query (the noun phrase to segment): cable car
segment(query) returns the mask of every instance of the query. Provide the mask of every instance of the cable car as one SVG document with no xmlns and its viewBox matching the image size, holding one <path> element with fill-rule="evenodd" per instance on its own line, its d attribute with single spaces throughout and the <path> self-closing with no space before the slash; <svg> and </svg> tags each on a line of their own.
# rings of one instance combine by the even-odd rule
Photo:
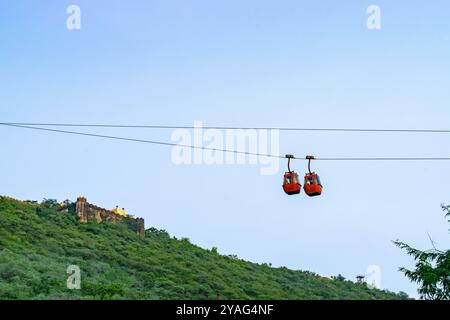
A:
<svg viewBox="0 0 450 320">
<path fill-rule="evenodd" d="M 292 155 L 286 155 L 286 158 L 288 158 L 288 172 L 284 173 L 283 189 L 286 194 L 290 195 L 299 194 L 301 190 L 301 185 L 299 182 L 298 174 L 295 172 L 290 170 L 290 159 L 295 157 Z"/>
<path fill-rule="evenodd" d="M 308 156 L 305 158 L 309 160 L 308 165 L 308 169 L 309 173 L 306 173 L 304 180 L 304 190 L 307 195 L 311 197 L 320 195 L 322 191 L 322 187 L 323 188 L 321 183 L 320 178 L 315 172 L 311 172 L 310 168 L 310 164 L 311 160 L 315 158 L 312 156 Z"/>
<path fill-rule="evenodd" d="M 312 172 L 313 173 L 308 173 L 305 175 L 304 184 L 304 190 L 307 195 L 311 197 L 320 195 L 322 191 L 322 187 L 319 176 L 316 173 Z"/>
<path fill-rule="evenodd" d="M 301 190 L 301 186 L 299 182 L 298 175 L 297 173 L 293 172 L 286 172 L 284 176 L 284 179 L 283 188 L 286 194 L 290 195 L 299 194 Z"/>
</svg>

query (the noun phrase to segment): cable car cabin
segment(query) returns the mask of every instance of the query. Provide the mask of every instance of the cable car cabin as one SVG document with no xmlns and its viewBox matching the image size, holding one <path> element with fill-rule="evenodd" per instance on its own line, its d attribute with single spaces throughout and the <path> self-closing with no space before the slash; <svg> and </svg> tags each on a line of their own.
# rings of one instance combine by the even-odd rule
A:
<svg viewBox="0 0 450 320">
<path fill-rule="evenodd" d="M 284 176 L 283 188 L 286 194 L 290 195 L 299 194 L 301 190 L 301 184 L 299 183 L 298 174 L 292 171 L 290 172 L 286 172 Z"/>
<path fill-rule="evenodd" d="M 322 187 L 319 176 L 313 172 L 314 173 L 308 173 L 305 175 L 304 184 L 304 190 L 307 195 L 311 197 L 320 195 L 322 191 Z"/>
</svg>

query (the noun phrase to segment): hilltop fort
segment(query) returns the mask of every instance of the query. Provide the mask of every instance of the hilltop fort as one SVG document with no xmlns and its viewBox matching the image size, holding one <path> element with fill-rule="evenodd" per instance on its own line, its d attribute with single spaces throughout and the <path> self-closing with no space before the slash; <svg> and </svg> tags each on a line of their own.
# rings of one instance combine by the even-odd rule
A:
<svg viewBox="0 0 450 320">
<path fill-rule="evenodd" d="M 98 224 L 103 222 L 113 224 L 125 224 L 133 230 L 142 237 L 146 236 L 145 235 L 144 218 L 137 218 L 131 215 L 127 215 L 124 213 L 119 213 L 114 210 L 108 210 L 94 205 L 87 202 L 87 199 L 84 197 L 78 197 L 76 203 L 75 211 L 81 223 L 85 223 L 89 221 L 96 221 Z"/>
</svg>

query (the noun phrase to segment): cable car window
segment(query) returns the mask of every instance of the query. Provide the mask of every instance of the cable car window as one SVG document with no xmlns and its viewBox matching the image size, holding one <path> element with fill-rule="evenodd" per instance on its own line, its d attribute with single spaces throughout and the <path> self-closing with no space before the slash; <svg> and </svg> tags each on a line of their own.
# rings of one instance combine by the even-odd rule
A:
<svg viewBox="0 0 450 320">
<path fill-rule="evenodd" d="M 321 185 L 321 183 L 320 179 L 318 175 L 316 175 L 316 178 L 317 184 Z"/>
<path fill-rule="evenodd" d="M 287 184 L 291 184 L 291 176 L 287 176 L 286 178 L 286 182 Z"/>
</svg>

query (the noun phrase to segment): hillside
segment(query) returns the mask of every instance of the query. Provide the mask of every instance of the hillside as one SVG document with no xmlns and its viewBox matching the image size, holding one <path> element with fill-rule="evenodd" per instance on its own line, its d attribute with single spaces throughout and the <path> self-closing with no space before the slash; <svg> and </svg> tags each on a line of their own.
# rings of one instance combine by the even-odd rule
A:
<svg viewBox="0 0 450 320">
<path fill-rule="evenodd" d="M 51 206 L 45 206 L 30 202 L 23 202 L 0 196 L 0 299 L 214 299 L 218 298 L 225 299 L 396 299 L 403 297 L 389 292 L 368 289 L 365 285 L 319 277 L 309 272 L 293 271 L 283 268 L 272 268 L 265 264 L 261 265 L 218 254 L 216 250 L 206 250 L 192 244 L 186 239 L 179 240 L 170 237 L 167 232 L 152 228 L 145 231 L 145 238 L 140 237 L 126 226 L 92 222 L 81 224 L 73 212 L 64 213 Z M 79 265 L 82 273 L 81 290 L 67 290 L 66 285 L 67 277 L 66 270 L 69 265 Z"/>
</svg>

